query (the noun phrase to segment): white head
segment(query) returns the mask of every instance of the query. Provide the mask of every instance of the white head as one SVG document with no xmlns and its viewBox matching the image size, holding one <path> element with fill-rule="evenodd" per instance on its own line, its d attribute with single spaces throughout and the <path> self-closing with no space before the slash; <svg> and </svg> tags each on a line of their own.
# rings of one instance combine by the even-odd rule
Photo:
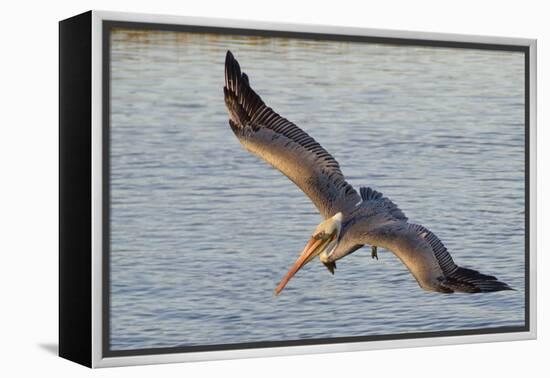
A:
<svg viewBox="0 0 550 378">
<path fill-rule="evenodd" d="M 281 292 L 288 282 L 296 273 L 299 270 L 308 263 L 315 257 L 319 255 L 321 260 L 332 273 L 334 270 L 334 265 L 330 263 L 326 263 L 323 258 L 329 255 L 337 245 L 341 230 L 343 216 L 341 212 L 338 213 L 322 222 L 318 225 L 299 257 L 279 284 L 275 290 L 276 296 Z"/>
</svg>

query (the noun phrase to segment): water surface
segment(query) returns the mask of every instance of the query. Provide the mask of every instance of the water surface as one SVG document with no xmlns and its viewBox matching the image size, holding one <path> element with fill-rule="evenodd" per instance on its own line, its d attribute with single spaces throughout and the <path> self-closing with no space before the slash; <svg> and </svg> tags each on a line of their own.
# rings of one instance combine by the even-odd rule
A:
<svg viewBox="0 0 550 378">
<path fill-rule="evenodd" d="M 112 33 L 111 102 L 111 346 L 113 350 L 406 333 L 524 325 L 524 60 L 523 53 L 422 47 L 163 32 L 116 31 Z M 321 219 L 313 205 L 288 179 L 242 148 L 229 128 L 223 100 L 223 66 L 226 49 L 231 49 L 268 105 L 304 129 L 334 155 L 352 186 L 370 186 L 386 194 L 404 210 L 411 222 L 423 224 L 441 237 L 457 264 L 495 275 L 518 291 L 468 295 L 445 295 L 423 291 L 393 253 L 379 249 L 379 261 L 372 260 L 366 247 L 340 261 L 334 277 L 316 260 L 299 272 L 279 297 L 272 296 L 275 288 Z"/>
</svg>

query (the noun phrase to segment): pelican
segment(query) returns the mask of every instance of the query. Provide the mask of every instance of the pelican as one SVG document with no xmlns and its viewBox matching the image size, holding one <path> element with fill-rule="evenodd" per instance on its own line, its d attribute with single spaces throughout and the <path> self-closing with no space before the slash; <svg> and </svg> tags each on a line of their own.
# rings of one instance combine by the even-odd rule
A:
<svg viewBox="0 0 550 378">
<path fill-rule="evenodd" d="M 275 289 L 277 296 L 297 272 L 317 256 L 333 275 L 337 261 L 364 246 L 371 246 L 373 258 L 378 258 L 377 248 L 381 247 L 394 253 L 410 271 L 420 287 L 428 291 L 443 293 L 461 292 L 465 293 L 492 292 L 513 289 L 493 276 L 484 274 L 472 269 L 457 266 L 446 248 L 436 235 L 421 225 L 409 223 L 403 211 L 396 204 L 379 192 L 369 187 L 360 187 L 359 193 L 347 182 L 337 161 L 317 142 L 303 130 L 268 107 L 251 87 L 248 77 L 230 51 L 226 53 L 224 97 L 229 116 L 229 126 L 245 149 L 261 158 L 285 175 L 307 195 L 324 219 L 316 228 L 299 257 Z"/>
</svg>

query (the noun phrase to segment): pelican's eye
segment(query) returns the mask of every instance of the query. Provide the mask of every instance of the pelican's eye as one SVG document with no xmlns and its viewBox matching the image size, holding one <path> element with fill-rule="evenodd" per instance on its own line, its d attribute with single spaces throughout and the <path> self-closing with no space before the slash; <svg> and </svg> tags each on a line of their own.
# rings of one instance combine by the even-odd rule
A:
<svg viewBox="0 0 550 378">
<path fill-rule="evenodd" d="M 313 234 L 313 238 L 317 240 L 323 240 L 327 238 L 327 234 L 323 231 L 322 231 L 318 233 L 314 235 Z"/>
<path fill-rule="evenodd" d="M 329 233 L 325 231 L 321 231 L 311 237 L 315 239 L 316 240 L 328 240 L 334 237 L 336 231 Z"/>
</svg>

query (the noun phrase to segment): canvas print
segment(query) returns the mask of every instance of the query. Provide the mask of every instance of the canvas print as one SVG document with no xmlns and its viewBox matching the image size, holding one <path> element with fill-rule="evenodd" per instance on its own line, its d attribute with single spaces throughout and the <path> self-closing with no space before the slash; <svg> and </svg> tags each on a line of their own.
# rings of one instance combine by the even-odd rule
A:
<svg viewBox="0 0 550 378">
<path fill-rule="evenodd" d="M 452 46 L 301 36 L 232 33 L 228 31 L 166 30 L 130 26 L 109 29 L 108 123 L 109 205 L 107 260 L 107 348 L 112 353 L 209 350 L 217 348 L 284 345 L 518 331 L 526 325 L 526 194 L 525 52 L 497 48 Z"/>
</svg>

